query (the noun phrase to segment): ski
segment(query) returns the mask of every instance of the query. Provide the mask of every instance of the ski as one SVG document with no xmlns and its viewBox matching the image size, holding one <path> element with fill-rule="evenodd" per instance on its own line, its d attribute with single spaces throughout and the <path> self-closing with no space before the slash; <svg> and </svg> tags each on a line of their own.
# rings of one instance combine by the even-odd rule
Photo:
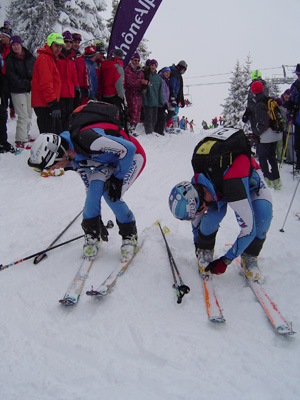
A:
<svg viewBox="0 0 300 400">
<path fill-rule="evenodd" d="M 296 333 L 292 328 L 292 324 L 289 324 L 282 315 L 276 305 L 271 299 L 266 292 L 262 285 L 258 282 L 253 281 L 247 278 L 245 274 L 244 274 L 246 281 L 248 285 L 252 290 L 256 297 L 266 314 L 269 320 L 276 332 L 282 335 L 292 335 Z"/>
<path fill-rule="evenodd" d="M 94 261 L 94 259 L 84 258 L 77 272 L 69 286 L 63 298 L 58 301 L 65 306 L 72 306 L 78 303 L 85 282 L 87 278 Z"/>
<path fill-rule="evenodd" d="M 103 282 L 96 290 L 94 290 L 92 285 L 91 290 L 90 290 L 86 292 L 86 295 L 91 296 L 105 296 L 110 293 L 110 292 L 115 285 L 119 277 L 124 273 L 139 251 L 143 244 L 143 241 L 137 248 L 137 250 L 133 257 L 128 261 L 124 263 L 120 263 L 109 275 Z"/>
<path fill-rule="evenodd" d="M 289 324 L 282 315 L 275 303 L 271 299 L 268 295 L 260 282 L 254 281 L 247 277 L 241 264 L 241 258 L 239 257 L 235 259 L 235 260 L 240 267 L 247 283 L 255 295 L 259 303 L 263 309 L 267 316 L 269 321 L 272 325 L 274 329 L 278 334 L 285 335 L 292 335 L 296 333 L 292 328 L 292 324 Z"/>
<path fill-rule="evenodd" d="M 223 315 L 223 313 L 218 301 L 216 293 L 214 288 L 213 281 L 213 275 L 210 273 L 205 273 L 201 272 L 202 267 L 198 265 L 199 271 L 202 280 L 205 300 L 208 318 L 210 322 L 223 323 L 226 321 Z"/>
</svg>

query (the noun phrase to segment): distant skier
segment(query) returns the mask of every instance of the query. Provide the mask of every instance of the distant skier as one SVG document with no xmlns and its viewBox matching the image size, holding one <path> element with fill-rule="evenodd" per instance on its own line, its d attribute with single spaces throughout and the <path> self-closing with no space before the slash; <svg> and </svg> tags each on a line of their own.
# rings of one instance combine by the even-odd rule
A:
<svg viewBox="0 0 300 400">
<path fill-rule="evenodd" d="M 170 210 L 176 218 L 183 220 L 191 220 L 195 247 L 201 273 L 223 274 L 228 266 L 237 256 L 241 255 L 243 267 L 248 278 L 258 281 L 260 280 L 257 258 L 263 246 L 272 218 L 272 202 L 270 192 L 264 180 L 261 169 L 252 156 L 246 151 L 237 155 L 231 154 L 224 155 L 224 142 L 215 140 L 221 136 L 243 139 L 241 135 L 245 136 L 242 130 L 220 128 L 217 132 L 202 140 L 195 148 L 192 163 L 195 174 L 190 182 L 185 181 L 178 184 L 173 188 L 169 197 Z M 235 242 L 223 256 L 215 260 L 213 258 L 216 236 L 221 222 L 227 212 L 227 204 L 233 209 L 240 228 L 240 232 Z M 240 143 L 232 141 L 234 149 Z M 213 154 L 210 159 L 209 153 Z"/>
<path fill-rule="evenodd" d="M 96 257 L 100 237 L 103 241 L 108 241 L 108 233 L 101 219 L 101 202 L 102 196 L 114 213 L 119 227 L 119 233 L 122 237 L 121 256 L 121 261 L 125 262 L 132 258 L 136 251 L 138 242 L 136 223 L 133 213 L 122 199 L 122 195 L 128 190 L 144 168 L 146 161 L 146 156 L 142 147 L 136 139 L 128 135 L 118 126 L 107 122 L 89 123 L 79 124 L 79 127 L 71 131 L 63 131 L 60 136 L 53 134 L 41 134 L 33 144 L 28 162 L 29 166 L 39 170 L 51 167 L 51 169 L 60 168 L 77 171 L 86 187 L 86 197 L 82 225 L 85 235 L 85 243 L 83 247 L 84 257 Z M 75 110 L 72 116 L 82 122 L 80 111 L 85 107 L 92 107 L 90 115 L 98 117 L 97 103 L 91 103 Z M 117 110 L 115 106 L 106 104 L 108 107 Z M 76 119 L 73 119 L 73 126 L 76 125 Z"/>
</svg>

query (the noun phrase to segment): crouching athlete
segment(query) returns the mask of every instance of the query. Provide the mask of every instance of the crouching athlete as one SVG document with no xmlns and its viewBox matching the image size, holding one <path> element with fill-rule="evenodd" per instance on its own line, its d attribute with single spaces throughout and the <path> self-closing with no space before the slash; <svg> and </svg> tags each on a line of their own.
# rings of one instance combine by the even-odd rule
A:
<svg viewBox="0 0 300 400">
<path fill-rule="evenodd" d="M 190 182 L 185 181 L 178 184 L 173 188 L 169 197 L 170 210 L 176 218 L 183 220 L 191 220 L 194 241 L 200 273 L 222 274 L 226 271 L 227 267 L 237 256 L 241 255 L 242 265 L 248 278 L 259 281 L 260 275 L 257 258 L 263 246 L 272 218 L 272 202 L 270 192 L 264 180 L 262 172 L 255 159 L 244 154 L 239 154 L 231 165 L 224 173 L 221 180 L 214 180 L 214 170 L 207 173 L 198 173 L 194 170 L 195 174 Z M 213 255 L 216 237 L 220 223 L 225 216 L 228 204 L 232 208 L 240 228 L 240 232 L 234 243 L 222 257 L 213 261 Z"/>
<path fill-rule="evenodd" d="M 28 162 L 29 166 L 42 171 L 45 168 L 57 169 L 61 168 L 74 170 L 79 174 L 86 188 L 86 198 L 83 213 L 82 227 L 85 234 L 85 242 L 83 248 L 84 257 L 96 257 L 100 237 L 103 241 L 108 241 L 108 232 L 101 219 L 101 202 L 102 196 L 115 215 L 122 241 L 121 252 L 121 262 L 127 262 L 136 252 L 138 240 L 136 222 L 133 213 L 122 199 L 123 194 L 128 190 L 143 170 L 146 162 L 146 156 L 142 147 L 136 139 L 128 135 L 116 125 L 104 121 L 83 127 L 76 136 L 76 141 L 71 137 L 70 132 L 64 131 L 60 135 L 50 134 L 41 134 L 33 144 Z"/>
</svg>

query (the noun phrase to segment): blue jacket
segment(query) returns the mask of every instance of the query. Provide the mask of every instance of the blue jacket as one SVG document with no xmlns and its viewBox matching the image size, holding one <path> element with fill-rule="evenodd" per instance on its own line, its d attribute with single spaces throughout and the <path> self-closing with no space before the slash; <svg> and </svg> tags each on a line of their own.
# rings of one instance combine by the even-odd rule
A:
<svg viewBox="0 0 300 400">
<path fill-rule="evenodd" d="M 93 172 L 98 171 L 109 165 L 115 168 L 114 175 L 119 179 L 123 179 L 131 166 L 136 149 L 135 145 L 131 142 L 121 137 L 107 135 L 103 129 L 99 128 L 95 128 L 91 129 L 87 129 L 85 136 L 85 148 L 88 143 L 91 153 L 89 157 L 79 153 L 76 153 L 76 158 L 71 162 L 75 165 L 70 164 L 69 167 L 89 171 Z M 64 131 L 59 135 L 67 141 L 71 150 L 74 151 L 74 146 L 70 136 L 70 132 Z M 99 135 L 95 138 L 95 133 Z"/>
<path fill-rule="evenodd" d="M 96 70 L 94 64 L 94 62 L 88 58 L 85 57 L 85 62 L 87 70 L 89 91 L 89 97 L 93 99 L 98 90 L 98 80 Z"/>
</svg>

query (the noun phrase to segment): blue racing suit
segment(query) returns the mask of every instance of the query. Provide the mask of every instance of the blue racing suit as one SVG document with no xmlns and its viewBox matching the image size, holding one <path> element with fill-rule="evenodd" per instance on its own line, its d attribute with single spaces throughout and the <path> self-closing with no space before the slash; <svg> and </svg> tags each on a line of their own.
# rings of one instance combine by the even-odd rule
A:
<svg viewBox="0 0 300 400">
<path fill-rule="evenodd" d="M 194 242 L 197 248 L 213 250 L 215 245 L 215 240 L 219 227 L 220 223 L 225 216 L 228 204 L 233 210 L 240 228 L 240 232 L 233 245 L 224 256 L 231 261 L 244 252 L 250 255 L 258 256 L 263 244 L 272 219 L 272 201 L 270 192 L 263 178 L 262 172 L 255 160 L 251 156 L 251 166 L 249 158 L 245 155 L 241 154 L 234 160 L 232 165 L 224 172 L 221 191 L 216 189 L 213 180 L 201 173 L 194 175 L 191 183 L 195 185 L 199 184 L 206 187 L 213 197 L 213 201 L 210 205 L 206 213 L 196 216 L 192 223 Z"/>
</svg>

